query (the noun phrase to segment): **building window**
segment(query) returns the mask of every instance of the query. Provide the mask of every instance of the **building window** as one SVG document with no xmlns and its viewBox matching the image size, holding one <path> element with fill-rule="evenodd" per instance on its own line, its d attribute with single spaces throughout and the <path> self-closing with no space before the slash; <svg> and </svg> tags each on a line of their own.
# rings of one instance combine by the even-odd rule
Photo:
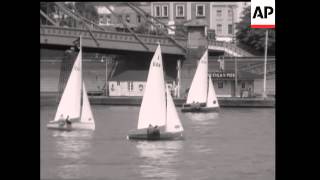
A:
<svg viewBox="0 0 320 180">
<path fill-rule="evenodd" d="M 228 9 L 228 17 L 232 17 L 232 10 L 230 9 Z"/>
<path fill-rule="evenodd" d="M 168 6 L 166 5 L 164 6 L 162 6 L 162 17 L 168 17 Z"/>
<path fill-rule="evenodd" d="M 216 15 L 217 17 L 221 17 L 222 15 L 222 10 L 217 10 L 216 12 L 217 14 Z"/>
<path fill-rule="evenodd" d="M 137 19 L 138 23 L 141 23 L 141 16 L 139 15 L 137 15 Z"/>
<path fill-rule="evenodd" d="M 126 22 L 130 23 L 130 15 L 126 15 Z"/>
<path fill-rule="evenodd" d="M 128 84 L 128 91 L 133 91 L 133 82 L 127 82 Z"/>
<path fill-rule="evenodd" d="M 221 34 L 222 32 L 222 24 L 217 24 L 217 34 Z"/>
<path fill-rule="evenodd" d="M 182 5 L 177 5 L 176 8 L 176 17 L 184 17 L 184 6 Z"/>
<path fill-rule="evenodd" d="M 110 25 L 111 24 L 111 20 L 110 15 L 106 15 L 108 16 L 101 16 L 99 19 L 99 25 Z"/>
<path fill-rule="evenodd" d="M 155 8 L 155 17 L 160 17 L 161 15 L 161 10 L 159 5 L 156 5 Z"/>
<path fill-rule="evenodd" d="M 233 28 L 232 24 L 228 24 L 228 34 L 233 34 Z"/>
<path fill-rule="evenodd" d="M 218 81 L 218 87 L 219 89 L 223 88 L 223 81 Z"/>
<path fill-rule="evenodd" d="M 205 14 L 205 6 L 203 5 L 196 5 L 196 16 L 199 17 L 203 17 Z"/>
<path fill-rule="evenodd" d="M 244 90 L 245 87 L 245 82 L 242 82 L 242 85 L 241 85 Z"/>
<path fill-rule="evenodd" d="M 107 24 L 110 25 L 111 23 L 111 17 L 112 16 L 108 15 L 106 17 Z"/>
</svg>

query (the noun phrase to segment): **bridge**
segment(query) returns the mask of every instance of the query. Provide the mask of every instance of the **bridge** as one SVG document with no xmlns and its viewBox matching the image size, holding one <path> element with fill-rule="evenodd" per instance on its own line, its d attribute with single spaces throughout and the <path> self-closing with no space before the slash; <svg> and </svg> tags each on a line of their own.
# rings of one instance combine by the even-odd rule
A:
<svg viewBox="0 0 320 180">
<path fill-rule="evenodd" d="M 249 57 L 253 56 L 253 55 L 247 52 L 233 44 L 226 42 L 218 41 L 214 41 L 210 40 L 212 41 L 208 41 L 208 49 L 214 50 L 217 51 L 222 51 L 226 53 L 226 54 L 230 56 L 241 57 Z"/>
<path fill-rule="evenodd" d="M 75 28 L 60 27 L 41 25 L 40 28 L 40 44 L 43 45 L 71 46 L 73 45 L 73 41 L 81 35 L 83 39 L 83 48 L 92 48 L 112 50 L 123 51 L 149 52 L 153 53 L 156 49 L 158 41 L 160 43 L 162 48 L 162 52 L 165 54 L 184 55 L 185 51 L 181 48 L 177 46 L 169 39 L 164 36 L 157 36 L 151 35 L 139 34 L 140 39 L 148 46 L 150 50 L 146 49 L 141 43 L 137 41 L 133 34 L 130 33 L 92 30 L 92 34 L 98 42 L 98 46 L 87 30 L 83 29 Z M 179 38 L 175 38 L 175 40 L 184 46 L 187 46 L 187 39 Z"/>
<path fill-rule="evenodd" d="M 182 55 L 186 56 L 188 53 L 188 41 L 192 41 L 185 38 L 183 38 L 170 35 L 164 29 L 159 29 L 163 35 L 159 36 L 134 33 L 129 27 L 126 21 L 124 21 L 121 14 L 116 13 L 107 6 L 106 7 L 123 25 L 130 33 L 116 32 L 107 31 L 94 22 L 84 17 L 73 9 L 68 8 L 63 2 L 54 2 L 55 8 L 58 8 L 62 13 L 83 24 L 86 29 L 82 29 L 74 27 L 60 27 L 59 24 L 40 9 L 41 18 L 42 17 L 52 24 L 52 26 L 44 25 L 40 25 L 40 44 L 43 45 L 66 46 L 72 46 L 74 39 L 81 35 L 83 38 L 83 47 L 87 48 L 114 51 L 139 52 L 154 52 L 158 42 L 162 45 L 162 52 L 165 54 L 178 55 Z M 209 41 L 205 40 L 209 50 L 224 52 L 228 55 L 240 57 L 245 56 L 253 56 L 232 44 L 224 42 Z M 138 14 L 142 16 L 148 23 L 157 28 L 157 26 L 153 21 L 161 24 L 167 28 L 173 30 L 171 27 L 152 16 L 137 6 L 131 3 L 124 3 Z"/>
<path fill-rule="evenodd" d="M 139 38 L 143 44 L 136 39 L 133 34 L 129 33 L 122 32 L 108 31 L 104 31 L 92 30 L 90 34 L 86 29 L 63 27 L 52 26 L 46 25 L 40 25 L 40 44 L 43 45 L 66 46 L 65 47 L 73 45 L 73 41 L 81 35 L 83 38 L 83 48 L 89 48 L 102 49 L 110 51 L 123 51 L 144 52 L 148 52 L 152 53 L 155 51 L 158 41 L 161 45 L 163 54 L 180 55 L 186 55 L 185 49 L 178 46 L 171 40 L 164 36 L 149 35 L 143 34 L 139 34 Z M 208 41 L 208 49 L 218 51 L 223 51 L 232 56 L 243 57 L 248 57 L 253 55 L 248 53 L 234 45 L 226 42 Z M 175 37 L 174 40 L 187 49 L 188 38 Z M 91 36 L 94 36 L 94 40 Z M 96 40 L 98 44 L 94 41 Z M 148 48 L 144 47 L 147 46 Z"/>
<path fill-rule="evenodd" d="M 234 71 L 235 69 L 235 60 L 237 60 L 237 67 L 238 71 L 243 71 L 262 75 L 264 72 L 264 57 L 262 56 L 256 56 L 254 57 L 236 57 L 238 58 L 230 57 L 225 57 L 224 60 L 224 69 L 227 71 Z M 275 64 L 276 66 L 275 59 L 277 59 L 273 56 L 269 56 L 267 60 L 267 66 L 266 70 L 268 75 L 274 74 L 276 69 Z M 220 63 L 219 63 L 217 58 L 209 58 L 209 69 L 213 70 L 214 71 L 219 71 Z"/>
</svg>

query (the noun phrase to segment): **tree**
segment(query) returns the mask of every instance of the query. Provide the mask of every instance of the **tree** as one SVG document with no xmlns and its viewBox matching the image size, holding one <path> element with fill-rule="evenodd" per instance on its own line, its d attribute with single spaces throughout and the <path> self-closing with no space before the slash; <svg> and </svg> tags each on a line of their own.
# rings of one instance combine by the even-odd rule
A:
<svg viewBox="0 0 320 180">
<path fill-rule="evenodd" d="M 93 4 L 89 2 L 77 2 L 76 1 L 75 6 L 76 11 L 84 17 L 94 22 L 98 22 L 99 18 L 98 12 L 97 11 Z"/>
<path fill-rule="evenodd" d="M 149 23 L 145 22 L 143 23 L 141 23 L 134 31 L 134 32 L 142 34 L 148 34 L 150 31 L 151 27 Z"/>
<path fill-rule="evenodd" d="M 55 6 L 53 2 L 40 2 L 40 10 L 41 10 L 48 15 L 49 15 L 55 12 Z"/>
<path fill-rule="evenodd" d="M 243 14 L 243 15 L 240 22 L 239 23 L 238 22 L 236 27 L 237 31 L 236 36 L 239 43 L 244 45 L 258 52 L 258 54 L 263 55 L 265 47 L 265 35 L 266 29 L 253 29 L 250 27 L 251 23 L 251 9 L 249 5 L 248 7 L 244 9 Z M 269 29 L 268 36 L 268 54 L 270 55 L 274 55 L 275 51 L 275 30 L 271 29 Z"/>
</svg>

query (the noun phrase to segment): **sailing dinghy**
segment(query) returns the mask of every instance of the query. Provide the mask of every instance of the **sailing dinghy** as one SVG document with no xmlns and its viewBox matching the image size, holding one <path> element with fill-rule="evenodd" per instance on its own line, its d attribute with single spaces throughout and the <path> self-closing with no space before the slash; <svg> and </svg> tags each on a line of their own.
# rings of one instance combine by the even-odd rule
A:
<svg viewBox="0 0 320 180">
<path fill-rule="evenodd" d="M 80 36 L 80 49 L 77 57 L 74 64 L 68 80 L 65 88 L 60 100 L 54 120 L 50 121 L 47 125 L 47 129 L 66 130 L 75 130 L 79 129 L 90 130 L 95 130 L 95 124 L 85 86 L 85 84 L 82 79 L 82 55 L 81 40 Z M 82 105 L 81 102 L 81 97 L 82 99 Z"/>
<path fill-rule="evenodd" d="M 183 106 L 181 110 L 183 112 L 205 112 L 218 111 L 219 109 L 219 104 L 217 99 L 212 81 L 211 76 L 208 77 L 208 51 L 207 49 L 199 61 L 198 64 L 194 77 L 192 81 L 190 89 L 188 93 L 187 101 L 186 102 Z"/>
<path fill-rule="evenodd" d="M 168 89 L 165 89 L 165 85 L 163 67 L 161 51 L 160 45 L 159 44 L 151 61 L 146 85 L 139 114 L 138 125 L 137 129 L 129 132 L 127 139 L 144 140 L 166 140 L 183 139 L 183 127 L 179 118 L 177 111 L 170 93 Z"/>
</svg>

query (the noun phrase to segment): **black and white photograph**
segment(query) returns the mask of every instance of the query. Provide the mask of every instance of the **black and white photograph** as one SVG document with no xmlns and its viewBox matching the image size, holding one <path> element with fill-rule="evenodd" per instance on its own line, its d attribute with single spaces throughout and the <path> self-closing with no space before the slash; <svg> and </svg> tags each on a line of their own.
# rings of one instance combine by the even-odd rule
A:
<svg viewBox="0 0 320 180">
<path fill-rule="evenodd" d="M 250 1 L 198 1 L 176 2 L 169 1 L 149 2 L 40 2 L 40 178 L 44 180 L 80 179 L 145 180 L 149 179 L 170 180 L 275 180 L 275 148 L 276 60 L 275 49 L 274 0 L 269 0 L 273 6 L 260 3 L 256 0 Z"/>
</svg>

